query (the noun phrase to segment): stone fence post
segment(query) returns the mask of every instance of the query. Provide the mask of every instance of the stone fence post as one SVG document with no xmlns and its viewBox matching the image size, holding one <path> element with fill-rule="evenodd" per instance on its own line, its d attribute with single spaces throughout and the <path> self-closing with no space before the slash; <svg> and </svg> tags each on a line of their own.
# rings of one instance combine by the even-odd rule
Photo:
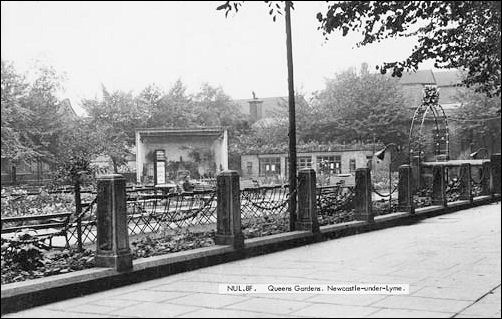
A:
<svg viewBox="0 0 502 319">
<path fill-rule="evenodd" d="M 237 171 L 227 170 L 220 173 L 217 177 L 217 186 L 216 190 L 217 194 L 217 230 L 215 240 L 216 245 L 231 245 L 235 248 L 239 249 L 244 247 L 244 238 L 241 229 L 241 218 L 240 195 L 240 179 Z"/>
<path fill-rule="evenodd" d="M 447 206 L 446 193 L 445 167 L 442 165 L 434 165 L 432 168 L 433 179 L 432 180 L 432 205 L 437 205 L 445 207 Z"/>
<path fill-rule="evenodd" d="M 306 230 L 315 233 L 319 233 L 319 226 L 317 216 L 317 200 L 316 177 L 315 169 L 310 168 L 305 168 L 298 171 L 298 213 L 296 225 L 296 230 Z"/>
<path fill-rule="evenodd" d="M 355 183 L 355 211 L 356 219 L 372 223 L 374 220 L 374 216 L 372 210 L 372 197 L 371 174 L 369 168 L 356 168 Z"/>
<path fill-rule="evenodd" d="M 473 201 L 471 182 L 471 165 L 468 163 L 462 163 L 460 167 L 460 176 L 461 180 L 460 183 L 460 195 L 459 199 L 462 200 L 467 200 L 472 203 Z"/>
<path fill-rule="evenodd" d="M 482 172 L 481 189 L 482 187 L 481 195 L 491 195 L 491 167 L 491 162 L 487 161 L 482 163 Z"/>
<path fill-rule="evenodd" d="M 501 194 L 501 154 L 499 153 L 497 154 L 492 154 L 491 159 L 491 166 L 492 186 L 492 192 L 496 194 Z"/>
<path fill-rule="evenodd" d="M 398 197 L 398 211 L 406 212 L 410 213 L 414 213 L 413 191 L 414 187 L 413 182 L 413 176 L 412 167 L 409 165 L 401 165 L 399 168 Z"/>
<path fill-rule="evenodd" d="M 114 268 L 118 271 L 125 271 L 132 268 L 132 257 L 129 246 L 129 240 L 127 219 L 126 204 L 125 178 L 121 175 L 117 174 L 112 174 L 98 178 L 97 183 L 97 248 L 95 262 L 97 267 L 109 267 Z"/>
</svg>

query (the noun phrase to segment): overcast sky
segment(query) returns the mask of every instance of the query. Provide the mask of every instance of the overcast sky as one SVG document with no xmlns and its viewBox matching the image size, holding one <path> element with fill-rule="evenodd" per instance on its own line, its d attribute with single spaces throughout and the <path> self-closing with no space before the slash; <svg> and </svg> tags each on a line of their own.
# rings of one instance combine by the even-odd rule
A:
<svg viewBox="0 0 502 319">
<path fill-rule="evenodd" d="M 152 82 L 167 90 L 179 78 L 187 85 L 189 92 L 196 92 L 204 81 L 221 88 L 234 99 L 251 98 L 251 92 L 255 91 L 258 97 L 287 96 L 287 78 L 284 17 L 280 16 L 275 23 L 268 14 L 268 6 L 262 2 L 245 3 L 239 12 L 225 18 L 224 12 L 214 9 L 224 2 L 1 2 L 1 59 L 13 61 L 16 69 L 22 72 L 28 69 L 37 59 L 54 66 L 58 71 L 66 74 L 65 94 L 77 108 L 81 98 L 100 96 L 101 83 L 111 90 L 119 89 L 136 93 Z M 347 37 L 335 34 L 325 43 L 314 15 L 326 7 L 325 2 L 296 2 L 292 17 L 294 73 L 295 87 L 307 95 L 324 87 L 324 79 L 350 67 L 358 67 L 365 61 L 371 66 L 408 56 L 415 43 L 415 39 L 388 40 L 377 45 L 360 48 L 354 46 L 360 36 L 354 34 Z"/>
</svg>

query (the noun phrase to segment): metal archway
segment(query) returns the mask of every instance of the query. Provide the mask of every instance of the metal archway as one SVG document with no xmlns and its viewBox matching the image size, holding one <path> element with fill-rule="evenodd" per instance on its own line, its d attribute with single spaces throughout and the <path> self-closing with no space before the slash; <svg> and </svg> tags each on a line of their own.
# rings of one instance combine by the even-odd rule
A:
<svg viewBox="0 0 502 319">
<path fill-rule="evenodd" d="M 409 136 L 409 164 L 419 166 L 422 161 L 445 161 L 449 160 L 449 131 L 447 119 L 444 110 L 439 103 L 439 92 L 435 86 L 428 86 L 424 87 L 423 103 L 415 110 L 410 129 Z"/>
</svg>

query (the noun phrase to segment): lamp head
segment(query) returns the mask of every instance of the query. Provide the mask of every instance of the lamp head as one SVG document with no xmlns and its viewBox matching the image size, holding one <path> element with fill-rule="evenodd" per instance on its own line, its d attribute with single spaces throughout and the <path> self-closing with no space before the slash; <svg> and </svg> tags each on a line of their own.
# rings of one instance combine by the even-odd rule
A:
<svg viewBox="0 0 502 319">
<path fill-rule="evenodd" d="M 474 159 L 476 159 L 478 155 L 479 151 L 477 151 L 472 153 L 469 155 L 469 156 Z"/>
<path fill-rule="evenodd" d="M 374 154 L 377 159 L 382 160 L 384 159 L 385 155 L 386 148 L 384 148 L 378 151 Z"/>
</svg>

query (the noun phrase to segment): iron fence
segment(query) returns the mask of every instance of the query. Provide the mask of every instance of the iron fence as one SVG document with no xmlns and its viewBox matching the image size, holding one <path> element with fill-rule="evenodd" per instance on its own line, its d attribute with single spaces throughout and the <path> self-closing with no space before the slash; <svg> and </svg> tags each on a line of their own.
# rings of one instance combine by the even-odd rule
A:
<svg viewBox="0 0 502 319">
<path fill-rule="evenodd" d="M 460 200 L 462 190 L 464 186 L 464 175 L 463 177 L 464 172 L 462 171 L 460 166 L 447 166 L 445 169 L 445 181 L 446 186 L 445 193 L 447 202 L 452 202 Z"/>
<path fill-rule="evenodd" d="M 250 238 L 264 236 L 289 231 L 289 224 L 288 203 L 291 195 L 287 185 L 267 186 L 245 188 L 240 191 L 241 209 L 241 227 L 245 238 Z"/>
<path fill-rule="evenodd" d="M 396 185 L 392 185 L 392 190 L 389 189 L 388 193 L 383 193 L 377 190 L 373 185 L 371 186 L 372 194 L 372 210 L 375 216 L 388 214 L 392 213 L 397 212 L 398 205 L 398 201 L 397 196 L 392 197 L 393 193 L 397 195 L 398 184 L 394 184 Z"/>
<path fill-rule="evenodd" d="M 473 197 L 481 196 L 483 193 L 483 181 L 489 172 L 486 171 L 482 165 L 478 165 L 474 166 L 475 165 L 471 166 L 471 193 Z"/>
<path fill-rule="evenodd" d="M 355 220 L 355 215 L 354 211 L 355 207 L 354 201 L 355 195 L 355 187 L 351 187 L 339 185 L 333 186 L 325 186 L 317 188 L 316 201 L 319 226 L 323 226 L 326 225 L 352 221 Z"/>
</svg>

